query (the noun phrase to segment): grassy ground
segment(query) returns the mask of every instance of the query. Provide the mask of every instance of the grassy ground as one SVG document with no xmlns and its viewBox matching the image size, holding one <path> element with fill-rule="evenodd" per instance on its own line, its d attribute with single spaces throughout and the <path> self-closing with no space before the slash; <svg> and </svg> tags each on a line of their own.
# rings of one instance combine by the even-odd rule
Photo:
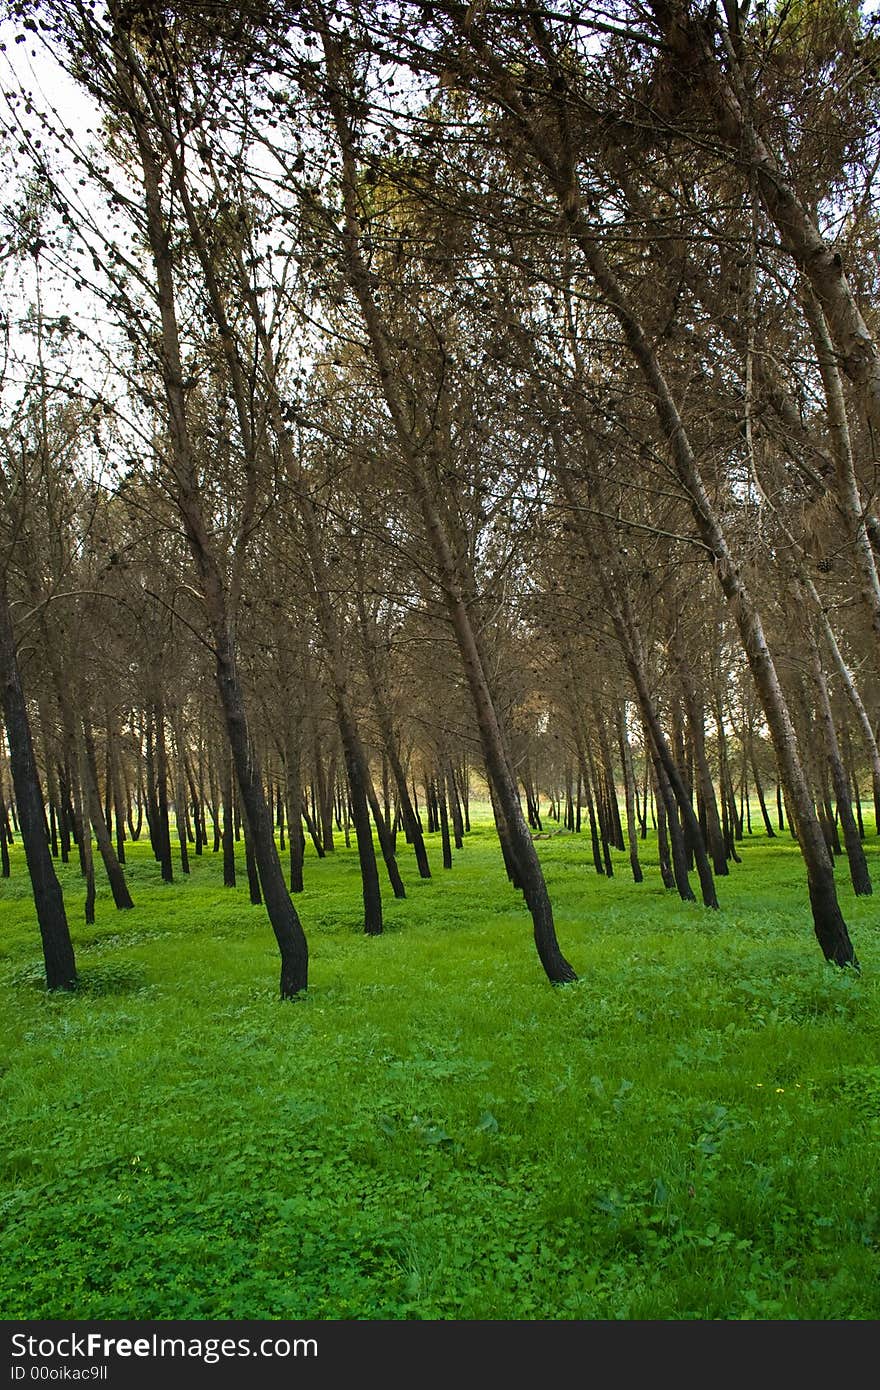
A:
<svg viewBox="0 0 880 1390">
<path fill-rule="evenodd" d="M 6 1318 L 579 1319 L 872 1319 L 880 1316 L 880 1053 L 880 956 L 873 899 L 855 900 L 840 865 L 840 893 L 863 968 L 861 977 L 825 966 L 812 934 L 799 855 L 788 840 L 748 839 L 713 914 L 663 891 L 649 839 L 646 883 L 633 885 L 621 854 L 611 883 L 592 872 L 586 838 L 560 835 L 540 843 L 563 949 L 582 978 L 561 990 L 547 985 L 534 952 L 526 912 L 504 877 L 493 831 L 477 828 L 445 875 L 434 841 L 435 880 L 420 882 L 409 849 L 400 850 L 408 901 L 386 900 L 386 934 L 373 940 L 359 930 L 359 879 L 353 850 L 307 862 L 307 891 L 298 901 L 311 949 L 311 991 L 294 1005 L 276 999 L 276 949 L 263 910 L 248 905 L 246 887 L 223 890 L 218 856 L 204 856 L 189 879 L 162 886 L 146 845 L 129 847 L 134 911 L 118 914 L 102 889 L 94 928 L 81 926 L 82 890 L 72 868 L 64 879 L 83 987 L 75 996 L 46 996 L 22 852 L 0 888 L 0 990 L 3 996 L 0 1239 L 0 1315 Z M 868 850 L 879 893 L 878 841 Z"/>
</svg>

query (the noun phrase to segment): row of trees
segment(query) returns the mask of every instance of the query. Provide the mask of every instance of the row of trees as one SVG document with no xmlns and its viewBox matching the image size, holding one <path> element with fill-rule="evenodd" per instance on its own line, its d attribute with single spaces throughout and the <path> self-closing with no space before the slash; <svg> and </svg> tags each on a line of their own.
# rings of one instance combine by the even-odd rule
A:
<svg viewBox="0 0 880 1390">
<path fill-rule="evenodd" d="M 230 857 L 237 816 L 245 836 L 252 898 L 262 897 L 279 946 L 283 996 L 307 987 L 308 948 L 295 905 L 306 835 L 325 852 L 336 823 L 359 847 L 367 931 L 382 930 L 375 834 L 393 892 L 405 893 L 394 853 L 398 826 L 428 875 L 418 797 L 449 845 L 465 828 L 470 767 L 485 779 L 508 875 L 524 896 L 547 978 L 570 981 L 535 845 L 542 789 L 575 829 L 583 805 L 597 871 L 611 871 L 610 846 L 627 847 L 639 878 L 638 841 L 653 806 L 666 884 L 713 907 L 753 789 L 769 834 L 768 787 L 778 788 L 776 826 L 789 825 L 803 854 L 816 937 L 829 962 L 857 964 L 836 891 L 833 857 L 844 853 L 856 892 L 870 892 L 858 791 L 865 778 L 880 804 L 877 740 L 880 528 L 874 513 L 880 362 L 871 328 L 876 291 L 877 41 L 870 23 L 837 0 L 704 12 L 681 1 L 615 7 L 247 3 L 205 13 L 186 5 L 18 3 L 3 124 L 28 178 L 8 222 L 7 279 L 18 277 L 32 307 L 9 317 L 1 480 L 5 515 L 0 657 L 14 799 L 33 880 L 50 985 L 72 984 L 76 968 L 50 852 L 75 840 L 88 878 L 92 828 L 119 907 L 128 906 L 121 855 L 126 824 L 141 806 L 164 876 L 173 874 L 169 806 L 175 806 L 180 861 L 213 836 Z M 88 134 L 24 78 L 23 53 L 59 64 L 95 113 Z M 291 864 L 278 858 L 284 824 Z"/>
</svg>

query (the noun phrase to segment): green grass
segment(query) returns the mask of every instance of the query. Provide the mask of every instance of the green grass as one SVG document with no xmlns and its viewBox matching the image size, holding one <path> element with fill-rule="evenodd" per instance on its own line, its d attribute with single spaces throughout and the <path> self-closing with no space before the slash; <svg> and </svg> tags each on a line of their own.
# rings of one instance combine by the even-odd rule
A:
<svg viewBox="0 0 880 1390">
<path fill-rule="evenodd" d="M 789 840 L 748 839 L 729 879 L 719 881 L 720 913 L 685 904 L 663 890 L 648 840 L 645 884 L 633 885 L 621 854 L 611 883 L 592 872 L 587 838 L 561 835 L 540 843 L 563 949 L 581 976 L 575 986 L 549 987 L 536 960 L 527 913 L 504 877 L 494 833 L 481 825 L 444 875 L 434 836 L 435 880 L 420 882 L 410 850 L 400 848 L 408 901 L 386 900 L 386 934 L 368 939 L 360 930 L 358 870 L 353 850 L 307 862 L 307 891 L 297 901 L 311 945 L 310 993 L 294 1005 L 277 1000 L 277 955 L 263 909 L 249 906 L 246 887 L 223 890 L 218 856 L 193 860 L 193 877 L 163 886 L 146 845 L 129 846 L 133 912 L 118 913 L 101 885 L 96 926 L 82 926 L 82 888 L 72 866 L 63 877 L 83 986 L 75 995 L 47 995 L 22 852 L 13 850 L 13 877 L 0 886 L 2 1145 L 0 1156 L 0 1315 L 6 1318 L 571 1319 L 872 1319 L 880 1316 L 880 1052 L 880 965 L 873 899 L 856 900 L 839 865 L 840 894 L 863 968 L 861 977 L 826 966 L 813 936 L 799 855 Z M 878 840 L 868 850 L 879 892 Z"/>
</svg>

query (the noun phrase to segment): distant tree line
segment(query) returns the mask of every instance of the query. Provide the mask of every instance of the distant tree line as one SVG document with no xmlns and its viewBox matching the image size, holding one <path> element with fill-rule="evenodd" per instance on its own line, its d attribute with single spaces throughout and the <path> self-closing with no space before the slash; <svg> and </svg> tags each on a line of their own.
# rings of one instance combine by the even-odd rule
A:
<svg viewBox="0 0 880 1390">
<path fill-rule="evenodd" d="M 859 895 L 872 892 L 863 842 L 880 825 L 880 533 L 876 496 L 880 402 L 877 339 L 880 32 L 845 0 L 702 8 L 683 0 L 612 4 L 234 3 L 223 5 L 22 0 L 9 7 L 2 109 L 11 197 L 4 216 L 5 354 L 0 420 L 0 673 L 7 752 L 0 766 L 2 874 L 15 832 L 25 844 L 50 987 L 73 987 L 77 968 L 55 863 L 77 856 L 93 920 L 96 851 L 118 909 L 130 908 L 125 845 L 147 836 L 163 880 L 189 872 L 190 855 L 222 854 L 226 884 L 235 886 L 235 840 L 243 838 L 250 902 L 263 903 L 278 944 L 284 998 L 308 986 L 308 941 L 296 906 L 308 844 L 322 857 L 342 838 L 359 852 L 366 932 L 382 932 L 382 892 L 406 896 L 397 851 L 402 836 L 422 877 L 432 874 L 424 834 L 439 830 L 445 869 L 469 829 L 471 786 L 486 788 L 508 877 L 524 897 L 547 979 L 571 981 L 534 840 L 553 822 L 584 837 L 585 859 L 607 876 L 620 849 L 641 881 L 640 842 L 656 830 L 664 886 L 711 909 L 756 813 L 766 835 L 793 834 L 803 857 L 815 935 L 828 962 L 858 965 L 834 882 L 839 859 Z M 92 112 L 88 128 L 29 78 L 28 63 L 52 64 Z"/>
</svg>

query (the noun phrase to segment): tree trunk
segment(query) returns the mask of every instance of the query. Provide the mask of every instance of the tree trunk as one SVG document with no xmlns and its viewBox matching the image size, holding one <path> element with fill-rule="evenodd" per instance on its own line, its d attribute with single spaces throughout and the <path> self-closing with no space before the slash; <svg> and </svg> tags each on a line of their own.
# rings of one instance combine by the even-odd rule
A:
<svg viewBox="0 0 880 1390">
<path fill-rule="evenodd" d="M 635 810 L 635 782 L 632 763 L 632 757 L 626 725 L 626 705 L 621 703 L 618 713 L 618 736 L 624 784 L 627 831 L 631 866 L 634 880 L 637 884 L 643 881 L 643 875 L 638 856 L 638 839 Z"/>
<path fill-rule="evenodd" d="M 493 804 L 500 833 L 507 838 L 508 850 L 532 918 L 536 949 L 549 980 L 554 983 L 573 981 L 577 976 L 559 948 L 550 901 L 540 863 L 523 816 L 499 718 L 472 619 L 467 592 L 424 467 L 422 442 L 416 443 L 403 400 L 398 393 L 388 334 L 374 298 L 369 273 L 361 252 L 361 230 L 358 218 L 358 175 L 352 150 L 349 121 L 338 71 L 339 53 L 326 35 L 323 39 L 329 81 L 327 95 L 341 149 L 345 250 L 349 279 L 359 303 L 384 395 L 414 497 L 420 511 L 439 572 L 442 594 L 459 650 L 473 704 L 487 775 L 494 795 Z"/>
<path fill-rule="evenodd" d="M 584 234 L 577 239 L 598 285 L 615 314 L 652 393 L 659 420 L 666 434 L 682 485 L 686 488 L 697 527 L 738 628 L 794 811 L 798 838 L 806 868 L 815 934 L 826 959 L 842 966 L 858 964 L 838 902 L 831 862 L 800 761 L 794 729 L 759 616 L 739 570 L 732 557 L 703 482 L 683 424 L 651 346 L 629 305 L 622 289 L 601 258 L 594 244 Z"/>
<path fill-rule="evenodd" d="M 607 798 L 603 793 L 602 781 L 599 777 L 589 734 L 584 740 L 588 771 L 595 793 L 597 816 L 603 860 L 603 873 L 610 878 L 614 876 L 614 870 L 610 852 L 612 831 L 610 825 Z"/>
<path fill-rule="evenodd" d="M 612 846 L 619 851 L 625 851 L 625 845 L 616 788 L 616 782 L 605 718 L 594 696 L 592 707 L 597 731 L 598 743 L 606 791 L 606 803 L 608 811 L 608 838 Z"/>
<path fill-rule="evenodd" d="M 695 895 L 689 883 L 687 864 L 687 850 L 675 797 L 665 766 L 655 747 L 652 747 L 652 755 L 658 792 L 658 815 L 661 802 L 665 814 L 666 826 L 671 852 L 673 882 L 682 901 L 695 901 Z"/>
<path fill-rule="evenodd" d="M 680 635 L 676 632 L 673 641 L 673 648 L 678 676 L 685 704 L 694 756 L 696 775 L 706 823 L 706 839 L 715 875 L 728 875 L 727 857 L 713 782 L 706 752 L 705 737 L 705 713 L 690 673 L 686 656 L 682 646 Z"/>
<path fill-rule="evenodd" d="M 372 828 L 363 773 L 364 765 L 362 758 L 358 757 L 351 730 L 347 728 L 345 711 L 337 708 L 337 716 L 342 736 L 343 748 L 351 802 L 351 811 L 361 871 L 364 914 L 364 932 L 369 935 L 380 935 L 383 930 L 383 921 L 381 897 Z"/>
<path fill-rule="evenodd" d="M 728 72 L 723 71 L 712 50 L 710 33 L 702 18 L 688 13 L 683 1 L 651 0 L 651 6 L 669 50 L 688 74 L 688 84 L 701 81 L 710 97 L 719 132 L 739 161 L 744 160 L 753 170 L 758 192 L 782 242 L 807 279 L 826 319 L 837 363 L 859 394 L 863 415 L 875 437 L 880 436 L 880 355 L 846 276 L 840 252 L 826 242 L 753 123 L 745 82 L 736 56 L 727 40 Z M 841 943 L 826 939 L 833 954 L 841 949 Z M 827 907 L 827 894 L 817 888 L 818 900 Z"/>
<path fill-rule="evenodd" d="M 20 828 L 32 888 L 43 952 L 47 989 L 75 989 L 77 982 L 76 963 L 60 885 L 55 871 L 45 833 L 43 802 L 26 703 L 21 683 L 10 611 L 4 581 L 0 574 L 0 686 L 4 718 L 10 754 L 10 766 Z"/>
<path fill-rule="evenodd" d="M 7 810 L 4 793 L 0 781 L 0 878 L 9 879 L 11 872 L 9 849 L 9 838 L 6 833 L 7 821 Z"/>
<path fill-rule="evenodd" d="M 155 730 L 155 772 L 158 855 L 162 880 L 169 883 L 173 881 L 173 871 L 171 847 L 169 808 L 167 750 L 165 730 L 164 704 L 160 697 L 154 704 Z"/>
<path fill-rule="evenodd" d="M 364 759 L 362 773 L 368 801 L 375 825 L 386 869 L 395 898 L 405 900 L 406 894 L 396 859 L 390 825 L 380 805 L 361 744 L 361 753 Z"/>
<path fill-rule="evenodd" d="M 250 905 L 258 906 L 262 904 L 262 896 L 252 840 L 248 827 L 246 815 L 243 819 L 243 828 L 245 851 L 246 871 L 248 882 Z"/>
<path fill-rule="evenodd" d="M 447 757 L 444 764 L 444 775 L 447 789 L 450 815 L 451 816 L 454 846 L 456 850 L 461 850 L 463 846 L 463 837 L 464 831 L 462 811 L 451 763 Z"/>
<path fill-rule="evenodd" d="M 601 852 L 596 813 L 592 790 L 590 773 L 586 755 L 584 734 L 577 720 L 577 714 L 572 712 L 572 724 L 582 783 L 587 808 L 594 865 L 597 874 L 604 875 L 605 871 Z"/>
<path fill-rule="evenodd" d="M 236 887 L 236 865 L 234 827 L 233 781 L 232 757 L 229 751 L 224 758 L 222 796 L 222 828 L 223 874 L 224 887 L 231 888 Z"/>
<path fill-rule="evenodd" d="M 308 950 L 303 929 L 285 884 L 267 808 L 257 753 L 249 734 L 243 691 L 237 668 L 234 638 L 222 573 L 216 559 L 204 513 L 187 412 L 188 398 L 176 311 L 172 244 L 165 218 L 160 179 L 160 163 L 150 141 L 138 96 L 131 90 L 128 112 L 143 174 L 147 237 L 156 274 L 156 287 L 162 334 L 162 370 L 175 498 L 191 553 L 197 570 L 216 661 L 215 675 L 241 798 L 250 826 L 262 891 L 281 958 L 280 989 L 283 998 L 292 998 L 307 988 Z"/>
<path fill-rule="evenodd" d="M 114 851 L 108 827 L 104 817 L 97 781 L 95 746 L 93 732 L 88 716 L 84 714 L 82 721 L 84 748 L 83 771 L 87 806 L 98 846 L 117 909 L 131 909 L 134 905 L 121 866 Z"/>
<path fill-rule="evenodd" d="M 117 739 L 111 714 L 108 709 L 106 716 L 108 767 L 108 780 L 112 794 L 112 803 L 115 822 L 116 853 L 120 866 L 125 864 L 125 820 L 126 804 L 122 789 L 122 778 L 120 772 L 120 758 Z"/>
<path fill-rule="evenodd" d="M 655 758 L 654 783 L 654 798 L 656 809 L 656 823 L 658 843 L 659 870 L 664 887 L 668 890 L 676 889 L 678 885 L 671 861 L 667 828 L 667 818 L 665 802 L 659 790 L 658 782 L 659 774 L 659 763 Z M 646 759 L 650 757 L 646 742 Z"/>
<path fill-rule="evenodd" d="M 189 876 L 190 871 L 187 826 L 187 800 L 186 777 L 184 764 L 185 758 L 185 746 L 182 721 L 179 711 L 175 711 L 172 720 L 172 728 L 174 747 L 173 767 L 175 815 L 182 873 Z"/>
<path fill-rule="evenodd" d="M 434 793 L 439 813 L 442 855 L 442 865 L 445 870 L 451 870 L 453 863 L 452 849 L 449 828 L 448 808 L 445 788 L 442 777 L 438 775 L 433 780 Z"/>
<path fill-rule="evenodd" d="M 766 805 L 763 788 L 758 770 L 757 759 L 752 745 L 751 752 L 751 763 L 756 795 L 758 799 L 767 838 L 775 838 L 775 833 Z"/>
<path fill-rule="evenodd" d="M 58 785 L 59 831 L 59 841 L 61 862 L 66 865 L 69 861 L 72 833 L 72 819 L 70 805 L 70 791 L 65 771 L 60 761 L 56 766 Z"/>
<path fill-rule="evenodd" d="M 324 854 L 333 853 L 335 849 L 333 833 L 333 799 L 335 788 L 335 758 L 331 759 L 328 769 L 324 767 L 320 738 L 316 732 L 315 743 L 315 790 L 316 802 L 314 818 L 316 825 L 320 827 L 320 836 Z"/>
<path fill-rule="evenodd" d="M 288 721 L 285 733 L 284 755 L 285 793 L 287 806 L 290 891 L 297 893 L 304 891 L 304 881 L 303 876 L 305 841 L 302 829 L 302 804 L 303 796 L 301 770 L 301 737 L 298 728 Z"/>
<path fill-rule="evenodd" d="M 826 745 L 841 826 L 843 832 L 852 884 L 856 894 L 865 896 L 872 894 L 872 886 L 861 838 L 853 815 L 847 775 L 841 755 L 826 681 L 817 643 L 810 629 L 808 633 L 816 689 L 818 694 L 818 710 L 821 725 L 824 729 Z"/>
</svg>

